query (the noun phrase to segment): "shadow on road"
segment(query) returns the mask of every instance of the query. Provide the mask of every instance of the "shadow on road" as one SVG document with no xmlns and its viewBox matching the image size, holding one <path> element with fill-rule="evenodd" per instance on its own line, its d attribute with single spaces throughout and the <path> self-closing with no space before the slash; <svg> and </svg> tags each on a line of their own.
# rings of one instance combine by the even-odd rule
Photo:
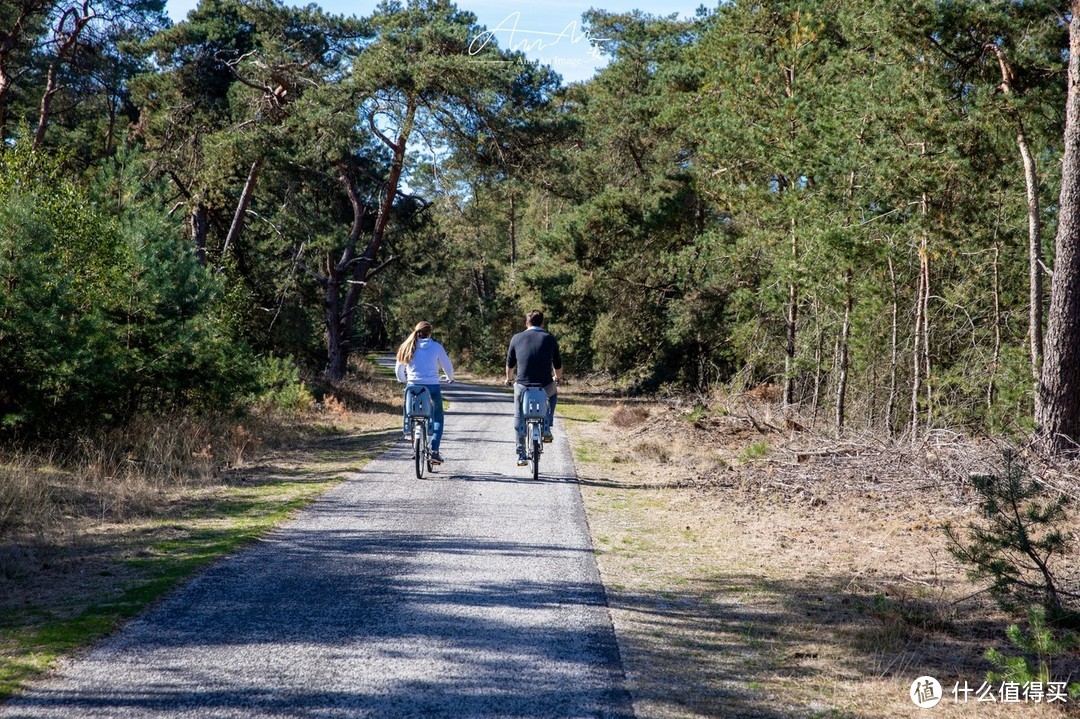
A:
<svg viewBox="0 0 1080 719">
<path fill-rule="evenodd" d="M 343 531 L 312 529 L 271 535 L 259 548 L 212 568 L 117 640 L 110 657 L 107 681 L 83 681 L 78 688 L 45 688 L 7 706 L 17 716 L 283 716 L 464 717 L 561 716 L 632 717 L 629 699 L 622 687 L 618 651 L 609 628 L 556 623 L 559 617 L 581 618 L 583 609 L 606 611 L 606 598 L 600 585 L 588 582 L 488 581 L 466 585 L 433 579 L 444 561 L 484 562 L 501 556 L 524 562 L 592 562 L 589 550 L 400 532 Z M 389 508 L 375 503 L 358 510 L 385 513 Z M 274 677 L 274 686 L 248 680 L 252 677 Z M 155 666 L 149 678 L 138 673 L 143 666 Z M 343 506 L 329 510 L 356 513 L 356 507 Z M 125 682 L 128 671 L 141 678 L 140 682 Z"/>
<path fill-rule="evenodd" d="M 576 477 L 568 476 L 546 476 L 541 473 L 539 479 L 533 479 L 531 473 L 527 475 L 517 475 L 497 473 L 452 474 L 445 478 L 451 481 L 509 483 L 531 483 L 576 484 L 578 481 Z M 518 468 L 510 465 L 509 470 L 517 469 L 521 472 L 525 472 L 527 468 Z"/>
</svg>

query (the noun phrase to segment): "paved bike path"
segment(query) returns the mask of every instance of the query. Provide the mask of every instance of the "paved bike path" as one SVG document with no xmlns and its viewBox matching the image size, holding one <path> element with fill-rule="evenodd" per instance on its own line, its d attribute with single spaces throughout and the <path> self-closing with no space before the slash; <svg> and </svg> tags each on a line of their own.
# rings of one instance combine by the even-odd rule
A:
<svg viewBox="0 0 1080 719">
<path fill-rule="evenodd" d="M 449 404 L 442 453 L 446 462 L 431 478 L 415 479 L 409 446 L 404 440 L 265 539 L 212 567 L 96 649 L 1 708 L 2 717 L 633 717 L 604 594 L 599 580 L 567 441 L 559 421 L 554 428 L 555 440 L 542 457 L 541 479 L 533 482 L 529 468 L 515 467 L 511 397 L 498 390 L 457 383 L 443 387 Z"/>
</svg>

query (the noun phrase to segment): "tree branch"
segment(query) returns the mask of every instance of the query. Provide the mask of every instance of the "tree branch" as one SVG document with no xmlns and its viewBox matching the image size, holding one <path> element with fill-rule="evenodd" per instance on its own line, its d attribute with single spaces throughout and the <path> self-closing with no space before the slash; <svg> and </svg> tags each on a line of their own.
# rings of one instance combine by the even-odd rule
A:
<svg viewBox="0 0 1080 719">
<path fill-rule="evenodd" d="M 269 86 L 260 84 L 241 75 L 235 66 L 257 52 L 253 50 L 240 56 L 238 59 L 230 61 L 223 58 L 223 51 L 219 51 L 215 53 L 215 58 L 228 68 L 237 81 L 244 85 L 262 92 L 269 95 L 274 95 L 273 91 Z"/>
<path fill-rule="evenodd" d="M 368 114 L 368 120 L 370 128 L 377 137 L 393 151 L 397 152 L 398 148 L 397 144 L 381 132 L 376 126 L 374 121 L 375 115 L 382 111 L 384 108 L 378 107 Z"/>
</svg>

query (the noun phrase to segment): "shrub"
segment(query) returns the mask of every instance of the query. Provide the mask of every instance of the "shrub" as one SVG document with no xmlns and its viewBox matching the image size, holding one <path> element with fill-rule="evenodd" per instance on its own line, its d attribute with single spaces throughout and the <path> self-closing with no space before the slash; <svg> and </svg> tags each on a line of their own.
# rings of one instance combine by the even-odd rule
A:
<svg viewBox="0 0 1080 719">
<path fill-rule="evenodd" d="M 1041 486 L 1029 477 L 1027 467 L 1011 449 L 1003 453 L 1002 469 L 999 473 L 971 476 L 984 522 L 968 524 L 966 538 L 948 523 L 943 527 L 951 544 L 950 553 L 968 567 L 968 575 L 974 581 L 990 580 L 990 593 L 1005 610 L 1017 612 L 1033 604 L 1042 605 L 1050 622 L 1075 621 L 1077 612 L 1065 605 L 1065 598 L 1075 599 L 1077 595 L 1063 591 L 1055 574 L 1055 564 L 1068 549 L 1069 539 L 1062 526 L 1066 518 L 1064 495 L 1048 496 Z"/>
<path fill-rule="evenodd" d="M 758 441 L 751 444 L 744 448 L 739 457 L 742 462 L 747 462 L 763 458 L 768 455 L 770 448 L 769 444 L 764 441 Z"/>
<path fill-rule="evenodd" d="M 619 402 L 614 409 L 611 416 L 611 422 L 616 426 L 622 428 L 631 428 L 640 425 L 649 417 L 649 413 L 647 409 L 637 405 L 629 407 Z"/>
<path fill-rule="evenodd" d="M 707 406 L 699 402 L 694 407 L 684 418 L 686 421 L 692 424 L 696 424 L 708 415 L 709 409 Z"/>
<path fill-rule="evenodd" d="M 293 412 L 306 412 L 315 407 L 315 397 L 300 376 L 300 369 L 292 359 L 271 356 L 261 359 L 257 364 L 257 379 L 260 389 L 255 401 L 282 411 Z"/>
<path fill-rule="evenodd" d="M 91 289 L 81 284 L 67 260 L 71 245 L 93 242 L 89 219 L 81 225 L 82 236 L 65 235 L 55 208 L 30 193 L 0 194 L 0 275 L 5 289 L 0 293 L 0 352 L 0 419 L 6 429 L 38 428 L 44 424 L 60 424 L 73 415 L 82 416 L 100 398 L 104 378 L 113 379 L 117 370 L 109 329 Z M 100 244 L 113 241 L 101 236 Z"/>
<path fill-rule="evenodd" d="M 987 650 L 983 656 L 996 668 L 987 674 L 987 681 L 992 683 L 1013 682 L 1022 685 L 1040 684 L 1047 685 L 1054 680 L 1052 663 L 1055 658 L 1075 650 L 1078 645 L 1077 637 L 1069 632 L 1058 633 L 1047 623 L 1046 608 L 1037 605 L 1029 608 L 1028 617 L 1030 629 L 1026 634 L 1016 625 L 1009 626 L 1006 635 L 1013 646 L 1025 654 L 1017 656 L 1008 656 L 993 648 Z M 1073 696 L 1080 694 L 1080 683 L 1073 683 L 1068 686 L 1068 692 Z"/>
<path fill-rule="evenodd" d="M 219 304 L 226 288 L 197 262 L 189 243 L 177 242 L 173 226 L 150 215 L 109 218 L 96 211 L 83 189 L 62 175 L 58 160 L 19 144 L 0 148 L 0 277 L 4 286 L 0 299 L 0 426 L 8 435 L 70 437 L 89 427 L 121 424 L 144 410 L 215 409 L 242 399 L 252 387 L 251 354 Z"/>
<path fill-rule="evenodd" d="M 642 458 L 655 460 L 663 464 L 668 463 L 672 457 L 669 446 L 660 442 L 649 440 L 638 443 L 635 447 L 635 450 Z"/>
</svg>

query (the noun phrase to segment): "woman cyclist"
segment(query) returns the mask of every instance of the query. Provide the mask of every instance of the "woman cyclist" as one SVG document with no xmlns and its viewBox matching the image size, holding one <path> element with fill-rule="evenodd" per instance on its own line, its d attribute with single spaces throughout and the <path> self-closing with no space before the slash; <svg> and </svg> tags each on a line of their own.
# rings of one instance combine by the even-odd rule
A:
<svg viewBox="0 0 1080 719">
<path fill-rule="evenodd" d="M 426 387 L 432 399 L 431 440 L 431 463 L 440 465 L 442 461 L 439 451 L 443 430 L 444 415 L 439 378 L 440 366 L 448 381 L 452 382 L 454 377 L 453 366 L 444 348 L 432 338 L 432 324 L 422 320 L 415 327 L 413 331 L 397 350 L 395 372 L 399 382 L 407 383 L 407 386 L 421 386 Z M 409 429 L 405 418 L 405 430 Z"/>
</svg>

